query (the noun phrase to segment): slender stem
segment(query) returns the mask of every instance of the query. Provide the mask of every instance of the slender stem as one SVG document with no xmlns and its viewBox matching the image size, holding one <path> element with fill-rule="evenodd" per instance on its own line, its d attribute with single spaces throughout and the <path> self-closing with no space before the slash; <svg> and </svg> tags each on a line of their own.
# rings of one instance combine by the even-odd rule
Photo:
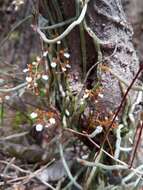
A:
<svg viewBox="0 0 143 190">
<path fill-rule="evenodd" d="M 120 155 L 120 151 L 121 139 L 121 130 L 124 126 L 121 124 L 120 124 L 116 132 L 116 139 L 117 137 L 116 143 L 116 147 L 114 155 L 115 160 L 116 159 L 118 159 Z"/>
<path fill-rule="evenodd" d="M 22 24 L 33 17 L 34 16 L 30 15 L 21 20 L 17 23 L 14 25 L 5 38 L 1 41 L 0 46 L 1 48 L 9 38 L 12 32 L 15 30 Z"/>
<path fill-rule="evenodd" d="M 5 93 L 17 91 L 21 89 L 26 87 L 28 83 L 26 82 L 25 82 L 21 84 L 16 86 L 16 87 L 5 89 L 1 88 L 3 89 L 0 89 L 0 92 Z"/>
<path fill-rule="evenodd" d="M 81 164 L 85 166 L 92 167 L 97 167 L 101 168 L 105 170 L 116 170 L 121 169 L 125 170 L 129 168 L 128 167 L 123 165 L 106 165 L 101 163 L 91 162 L 78 158 L 77 157 L 77 161 Z"/>
<path fill-rule="evenodd" d="M 134 161 L 137 150 L 141 137 L 143 129 L 143 122 L 141 126 L 139 125 L 140 126 L 139 129 L 139 135 L 136 143 L 135 148 L 133 152 L 133 154 L 129 168 L 131 168 L 133 164 L 133 160 Z"/>
<path fill-rule="evenodd" d="M 87 9 L 88 0 L 87 2 L 86 0 L 80 15 L 77 20 L 71 23 L 71 25 L 69 25 L 67 29 L 60 35 L 57 37 L 53 39 L 48 39 L 44 33 L 39 29 L 41 28 L 37 28 L 37 31 L 42 39 L 45 43 L 50 43 L 48 44 L 53 43 L 55 43 L 60 40 L 61 40 L 69 34 L 74 27 L 75 29 L 75 26 L 79 25 L 83 20 L 85 16 Z"/>
<path fill-rule="evenodd" d="M 55 24 L 48 26 L 40 27 L 40 26 L 38 27 L 42 30 L 49 30 L 54 29 L 65 26 L 66 25 L 72 23 L 70 22 L 74 22 L 77 17 L 72 17 L 74 18 L 71 18 L 68 20 Z"/>
<path fill-rule="evenodd" d="M 62 160 L 63 165 L 66 171 L 68 176 L 72 182 L 78 189 L 82 190 L 82 187 L 77 183 L 75 179 L 72 175 L 70 171 L 68 166 L 64 157 L 63 148 L 61 144 L 59 144 L 60 155 Z"/>
</svg>

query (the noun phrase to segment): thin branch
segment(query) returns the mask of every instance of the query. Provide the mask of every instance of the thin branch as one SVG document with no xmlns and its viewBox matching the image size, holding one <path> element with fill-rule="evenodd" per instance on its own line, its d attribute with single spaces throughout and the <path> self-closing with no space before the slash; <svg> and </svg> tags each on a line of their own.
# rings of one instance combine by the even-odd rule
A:
<svg viewBox="0 0 143 190">
<path fill-rule="evenodd" d="M 64 129 L 67 130 L 75 134 L 83 136 L 89 139 L 91 141 L 89 142 L 93 142 L 91 143 L 98 148 L 100 148 L 100 145 L 99 145 L 91 139 L 89 135 L 87 134 L 82 133 L 75 131 L 72 129 L 66 128 L 68 129 Z M 109 157 L 115 161 L 125 166 L 128 166 L 129 168 L 128 164 L 127 164 L 124 162 L 118 159 L 116 159 L 110 154 L 102 148 L 101 147 L 101 151 L 107 155 Z"/>
<path fill-rule="evenodd" d="M 10 164 L 11 163 L 3 160 L 0 160 L 0 163 L 8 165 L 10 167 L 14 168 L 16 170 L 21 171 L 19 172 L 30 174 L 31 172 L 27 170 L 25 170 L 16 165 L 12 163 Z"/>
<path fill-rule="evenodd" d="M 99 134 L 103 131 L 103 127 L 99 126 L 97 126 L 95 130 L 90 134 L 89 135 L 90 138 L 94 138 L 95 136 Z"/>
<path fill-rule="evenodd" d="M 82 10 L 80 15 L 77 20 L 71 23 L 71 25 L 69 25 L 67 29 L 59 36 L 53 39 L 48 39 L 45 34 L 41 31 L 39 27 L 37 27 L 37 31 L 44 42 L 49 43 L 49 44 L 52 43 L 56 43 L 56 42 L 61 40 L 69 34 L 74 27 L 80 24 L 83 20 L 85 16 L 87 9 L 87 5 L 89 1 L 90 0 L 85 0 L 85 3 Z"/>
<path fill-rule="evenodd" d="M 122 182 L 125 183 L 130 180 L 130 179 L 134 177 L 134 174 L 135 176 L 137 172 L 143 170 L 143 165 L 141 165 L 135 169 L 127 176 L 122 179 Z M 143 171 L 142 174 L 143 176 Z"/>
<path fill-rule="evenodd" d="M 15 158 L 14 156 L 6 166 L 3 172 L 3 176 L 5 176 L 8 170 L 11 166 L 15 160 Z"/>
<path fill-rule="evenodd" d="M 120 151 L 122 151 L 127 152 L 132 151 L 132 147 L 120 147 Z"/>
<path fill-rule="evenodd" d="M 16 87 L 5 89 L 4 88 L 0 89 L 0 92 L 5 93 L 17 91 L 21 89 L 26 87 L 28 83 L 26 82 L 23 83 L 16 86 Z"/>
<path fill-rule="evenodd" d="M 77 17 L 74 17 L 70 19 L 56 24 L 54 24 L 50 26 L 40 27 L 39 25 L 40 30 L 47 30 L 54 29 L 65 26 L 66 25 L 72 23 L 70 22 L 74 22 Z"/>
<path fill-rule="evenodd" d="M 90 162 L 79 158 L 77 158 L 77 161 L 81 164 L 85 166 L 92 167 L 99 167 L 105 170 L 117 170 L 121 169 L 124 170 L 128 169 L 128 166 L 120 165 L 105 165 L 101 163 Z"/>
<path fill-rule="evenodd" d="M 139 135 L 136 143 L 135 146 L 131 160 L 130 167 L 132 167 L 133 161 L 134 161 L 137 150 L 142 136 L 143 127 L 143 123 L 140 124 L 140 122 L 138 127 L 139 129 Z"/>
<path fill-rule="evenodd" d="M 29 134 L 29 132 L 23 132 L 21 133 L 13 134 L 6 137 L 4 137 L 0 138 L 0 141 L 11 140 L 9 139 L 18 138 L 23 136 L 27 136 L 25 135 Z"/>
<path fill-rule="evenodd" d="M 77 183 L 75 179 L 72 175 L 70 171 L 68 166 L 64 157 L 63 149 L 61 144 L 59 144 L 60 155 L 62 160 L 63 165 L 66 171 L 68 176 L 71 181 L 78 189 L 82 190 L 82 187 Z"/>
<path fill-rule="evenodd" d="M 119 158 L 120 153 L 121 139 L 121 130 L 124 126 L 122 124 L 118 126 L 116 133 L 116 138 L 117 138 L 115 147 L 117 147 L 115 149 L 114 158 L 117 159 Z"/>
<path fill-rule="evenodd" d="M 14 25 L 5 38 L 1 41 L 0 46 L 1 48 L 9 38 L 12 32 L 15 30 L 22 24 L 34 16 L 30 15 L 21 20 L 17 23 Z"/>
</svg>

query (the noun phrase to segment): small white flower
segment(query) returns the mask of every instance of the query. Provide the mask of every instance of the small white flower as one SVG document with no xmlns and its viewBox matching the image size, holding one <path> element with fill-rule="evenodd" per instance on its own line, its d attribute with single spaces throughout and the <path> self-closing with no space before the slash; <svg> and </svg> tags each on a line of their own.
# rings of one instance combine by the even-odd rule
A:
<svg viewBox="0 0 143 190">
<path fill-rule="evenodd" d="M 38 63 L 41 59 L 38 55 L 36 58 L 36 59 Z"/>
<path fill-rule="evenodd" d="M 103 127 L 99 125 L 99 126 L 96 127 L 97 134 L 101 133 L 103 131 Z"/>
<path fill-rule="evenodd" d="M 64 92 L 62 85 L 60 83 L 59 88 L 59 89 L 63 98 L 64 97 L 66 96 L 65 90 Z"/>
<path fill-rule="evenodd" d="M 6 95 L 5 98 L 5 100 L 10 100 L 10 96 Z"/>
<path fill-rule="evenodd" d="M 65 112 L 67 116 L 70 116 L 70 114 L 68 110 L 66 108 Z"/>
<path fill-rule="evenodd" d="M 65 54 L 64 52 L 64 57 L 68 59 L 69 59 L 70 55 L 70 54 L 66 52 Z"/>
<path fill-rule="evenodd" d="M 118 115 L 115 120 L 118 121 L 119 119 Z"/>
<path fill-rule="evenodd" d="M 51 126 L 47 124 L 46 123 L 45 128 L 49 128 Z"/>
<path fill-rule="evenodd" d="M 38 63 L 35 61 L 33 61 L 32 64 L 34 66 L 36 66 Z"/>
<path fill-rule="evenodd" d="M 51 67 L 54 68 L 57 66 L 56 62 L 51 62 Z"/>
<path fill-rule="evenodd" d="M 84 103 L 85 103 L 83 98 L 81 98 L 80 103 L 80 105 L 84 105 Z"/>
<path fill-rule="evenodd" d="M 44 51 L 46 52 L 43 52 L 43 57 L 46 57 L 48 53 L 48 51 Z"/>
<path fill-rule="evenodd" d="M 38 83 L 35 82 L 34 85 L 34 87 L 38 87 Z"/>
<path fill-rule="evenodd" d="M 49 120 L 50 124 L 53 124 L 53 126 L 56 122 L 55 118 L 50 118 Z"/>
<path fill-rule="evenodd" d="M 129 141 L 132 145 L 133 144 L 133 140 L 129 137 Z"/>
<path fill-rule="evenodd" d="M 30 115 L 31 118 L 33 119 L 37 118 L 38 114 L 36 112 L 32 112 Z"/>
<path fill-rule="evenodd" d="M 24 0 L 19 0 L 19 4 L 24 4 Z"/>
<path fill-rule="evenodd" d="M 65 72 L 67 69 L 64 67 L 62 67 L 62 71 Z"/>
<path fill-rule="evenodd" d="M 105 97 L 104 96 L 104 95 L 100 93 L 97 95 L 101 98 Z"/>
<path fill-rule="evenodd" d="M 61 44 L 61 43 L 60 39 L 58 42 L 57 40 L 57 44 Z"/>
<path fill-rule="evenodd" d="M 46 81 L 49 79 L 48 75 L 42 75 L 42 79 Z"/>
<path fill-rule="evenodd" d="M 14 10 L 17 11 L 18 11 L 19 7 L 20 6 L 16 5 L 15 6 Z"/>
<path fill-rule="evenodd" d="M 67 125 L 66 116 L 64 114 L 63 118 L 62 123 L 63 121 L 63 125 L 66 129 Z"/>
<path fill-rule="evenodd" d="M 67 68 L 71 68 L 71 65 L 67 64 L 66 65 Z"/>
<path fill-rule="evenodd" d="M 41 124 L 37 124 L 36 126 L 36 130 L 37 132 L 41 132 L 43 129 L 43 125 Z"/>
<path fill-rule="evenodd" d="M 30 77 L 26 77 L 26 81 L 29 83 L 32 82 L 32 78 Z"/>
<path fill-rule="evenodd" d="M 24 4 L 24 0 L 15 0 L 11 3 L 15 5 L 19 5 Z"/>
<path fill-rule="evenodd" d="M 29 71 L 28 67 L 27 69 L 26 67 L 24 70 L 23 68 L 23 73 L 25 73 Z"/>
<path fill-rule="evenodd" d="M 89 93 L 85 93 L 83 96 L 83 99 L 85 99 L 89 97 Z"/>
<path fill-rule="evenodd" d="M 38 74 L 36 78 L 39 79 L 41 78 L 41 74 Z"/>
</svg>

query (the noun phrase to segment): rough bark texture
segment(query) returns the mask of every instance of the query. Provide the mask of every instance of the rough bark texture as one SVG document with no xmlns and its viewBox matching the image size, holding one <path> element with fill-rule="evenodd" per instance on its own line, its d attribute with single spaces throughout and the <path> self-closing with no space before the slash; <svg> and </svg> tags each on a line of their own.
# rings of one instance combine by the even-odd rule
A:
<svg viewBox="0 0 143 190">
<path fill-rule="evenodd" d="M 120 1 L 91 1 L 89 5 L 89 9 L 88 10 L 87 15 L 89 22 L 89 24 L 92 29 L 97 35 L 101 40 L 106 41 L 113 43 L 117 43 L 117 50 L 113 57 L 110 58 L 108 62 L 104 63 L 106 64 L 116 72 L 117 74 L 130 83 L 138 69 L 139 64 L 138 61 L 132 42 L 132 33 L 131 28 L 128 24 L 125 17 Z M 101 103 L 103 111 L 105 111 L 107 107 L 107 112 L 111 110 L 114 111 L 118 106 L 121 100 L 121 91 L 119 85 L 119 81 L 110 74 L 104 73 L 102 73 L 101 76 L 103 89 L 104 99 L 99 101 Z M 104 57 L 107 53 L 109 55 L 108 50 L 109 52 L 108 47 L 103 53 Z"/>
<path fill-rule="evenodd" d="M 143 49 L 143 44 L 141 43 L 143 39 L 142 33 L 143 29 L 143 1 L 141 0 L 135 0 L 137 1 L 132 0 L 128 1 L 129 0 L 123 0 L 123 4 L 125 9 L 125 11 L 127 14 L 128 19 L 131 24 L 133 25 L 134 31 L 134 40 L 135 46 L 138 51 L 138 54 L 140 58 L 140 60 L 143 60 L 143 53 L 142 55 Z"/>
<path fill-rule="evenodd" d="M 102 48 L 103 57 L 111 55 L 114 49 L 113 46 L 111 49 L 111 43 L 115 47 L 117 44 L 117 50 L 113 57 L 109 58 L 104 64 L 108 66 L 127 82 L 129 83 L 132 81 L 133 77 L 138 70 L 139 64 L 132 42 L 132 28 L 127 22 L 120 0 L 119 1 L 113 0 L 109 1 L 103 0 L 98 1 L 91 0 L 89 3 L 88 10 L 86 15 L 87 23 L 90 27 L 100 39 L 101 41 L 105 42 L 107 46 Z M 100 78 L 101 76 L 101 83 L 103 91 L 104 98 L 100 98 L 96 106 L 96 111 L 102 115 L 106 116 L 110 111 L 115 112 L 120 103 L 122 96 L 121 90 L 119 85 L 119 81 L 115 78 L 109 73 L 102 72 Z M 79 55 L 81 50 L 80 45 L 78 27 L 69 34 L 68 38 L 69 46 L 71 54 L 71 61 L 73 68 L 76 68 L 76 72 L 81 72 L 80 68 L 81 64 Z M 97 53 L 98 52 L 94 51 L 92 39 L 88 37 L 87 45 L 87 67 L 90 68 L 97 60 Z M 72 1 L 69 2 L 62 0 L 65 13 L 65 17 L 68 18 L 75 15 L 74 10 L 74 2 Z M 97 72 L 95 69 L 90 76 L 90 81 L 96 80 Z M 86 38 L 88 36 L 86 33 Z"/>
</svg>

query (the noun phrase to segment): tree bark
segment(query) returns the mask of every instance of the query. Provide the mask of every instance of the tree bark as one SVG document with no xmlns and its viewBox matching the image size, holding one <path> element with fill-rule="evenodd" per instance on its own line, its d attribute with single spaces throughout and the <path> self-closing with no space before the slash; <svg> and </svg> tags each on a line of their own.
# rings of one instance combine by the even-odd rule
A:
<svg viewBox="0 0 143 190">
<path fill-rule="evenodd" d="M 103 0 L 98 1 L 90 0 L 86 16 L 87 23 L 104 45 L 101 45 L 103 58 L 109 56 L 113 53 L 115 46 L 117 49 L 115 54 L 107 60 L 102 63 L 111 68 L 114 72 L 128 83 L 130 83 L 132 80 L 139 67 L 139 63 L 132 41 L 132 28 L 129 23 L 128 23 L 120 0 L 113 0 L 109 1 Z M 103 98 L 98 97 L 98 103 L 96 103 L 96 113 L 100 113 L 102 118 L 108 116 L 110 112 L 116 113 L 114 112 L 118 107 L 120 103 L 122 98 L 122 94 L 118 79 L 114 77 L 110 72 L 100 72 L 100 80 L 102 88 Z M 81 51 L 79 29 L 77 26 L 67 37 L 71 55 L 70 59 L 73 69 L 72 68 L 73 73 L 80 73 L 77 75 L 81 76 L 82 71 L 81 65 Z M 97 62 L 97 52 L 94 48 L 92 40 L 85 31 L 87 54 L 87 69 Z M 75 14 L 75 8 L 74 1 L 69 2 L 62 0 L 63 9 L 65 18 L 72 18 Z M 87 81 L 87 86 L 92 86 L 92 85 L 93 81 L 97 80 L 97 69 L 94 69 Z M 81 81 L 81 77 L 79 78 Z"/>
</svg>

